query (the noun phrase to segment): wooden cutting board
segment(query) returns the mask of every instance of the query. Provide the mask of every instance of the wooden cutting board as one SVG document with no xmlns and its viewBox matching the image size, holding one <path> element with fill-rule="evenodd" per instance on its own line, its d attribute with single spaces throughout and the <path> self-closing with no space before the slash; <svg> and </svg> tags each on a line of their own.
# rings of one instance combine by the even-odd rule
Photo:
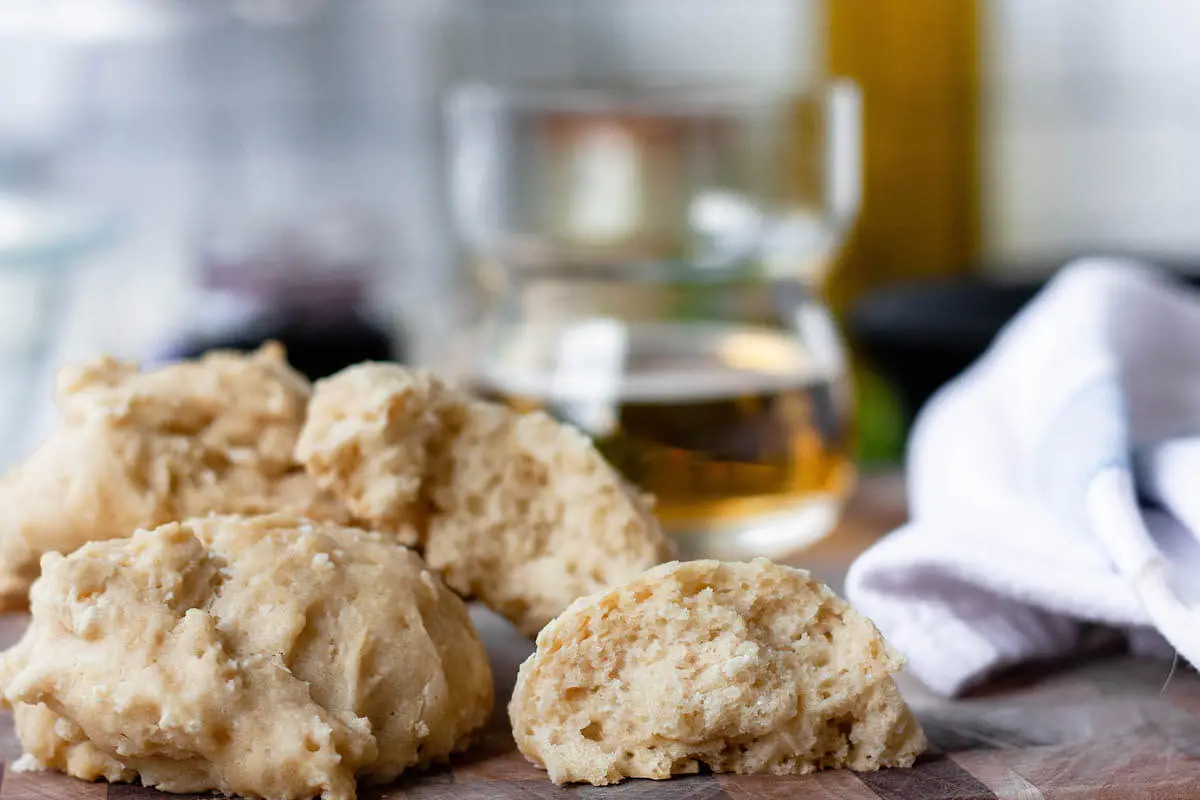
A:
<svg viewBox="0 0 1200 800">
<path fill-rule="evenodd" d="M 661 781 L 632 780 L 612 787 L 557 787 L 515 751 L 504 708 L 519 664 L 533 648 L 503 620 L 480 608 L 471 612 L 490 653 L 499 707 L 479 744 L 445 768 L 407 776 L 396 786 L 361 791 L 365 800 L 488 798 L 660 798 L 664 800 L 742 800 L 748 798 L 845 798 L 849 800 L 933 800 L 1001 798 L 1016 800 L 1083 800 L 1090 797 L 1117 800 L 1200 800 L 1200 676 L 1181 666 L 1172 674 L 1169 662 L 1133 658 L 1103 645 L 1074 664 L 1043 665 L 1014 673 L 970 697 L 951 701 L 939 699 L 905 676 L 899 681 L 934 747 L 913 769 L 861 774 L 839 771 L 800 777 L 700 775 Z M 903 496 L 896 485 L 875 483 L 857 499 L 840 531 L 803 556 L 802 563 L 836 587 L 849 561 L 879 534 L 903 519 Z M 0 758 L 6 766 L 0 779 L 0 800 L 168 800 L 172 797 L 144 787 L 81 782 L 55 773 L 19 773 L 6 768 L 21 753 L 8 713 L 0 713 Z M 25 615 L 0 615 L 0 648 L 14 642 L 26 624 Z"/>
<path fill-rule="evenodd" d="M 636 780 L 610 787 L 557 787 L 517 752 L 500 706 L 480 744 L 445 768 L 404 778 L 397 786 L 363 791 L 363 798 L 585 798 L 661 798 L 665 800 L 703 800 L 755 798 L 845 798 L 849 800 L 947 800 L 957 798 L 1164 800 L 1200 797 L 1200 677 L 1181 667 L 1165 684 L 1170 664 L 1111 654 L 1077 664 L 1027 671 L 971 698 L 951 701 L 937 699 L 910 680 L 901 684 L 935 748 L 912 769 L 863 774 L 838 771 L 800 777 L 696 775 L 663 782 Z M 0 751 L 5 767 L 0 780 L 0 800 L 167 800 L 171 796 L 138 786 L 83 782 L 55 773 L 19 773 L 7 768 L 21 752 L 8 713 L 0 718 Z M 493 656 L 498 698 L 508 697 L 517 666 L 532 647 L 501 620 L 481 610 L 475 618 Z M 0 616 L 0 644 L 8 646 L 26 625 L 24 615 Z"/>
</svg>

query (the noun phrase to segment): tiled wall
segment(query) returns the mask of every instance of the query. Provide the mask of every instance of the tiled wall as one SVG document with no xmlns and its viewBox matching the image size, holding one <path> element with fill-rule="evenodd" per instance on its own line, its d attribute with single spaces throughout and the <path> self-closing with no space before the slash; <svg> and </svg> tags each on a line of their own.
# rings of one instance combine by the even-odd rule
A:
<svg viewBox="0 0 1200 800">
<path fill-rule="evenodd" d="M 760 83 L 790 84 L 816 73 L 823 61 L 819 21 L 822 4 L 817 0 L 610 0 L 600 3 L 583 0 L 466 0 L 454 6 L 460 41 L 457 68 L 468 75 L 518 79 L 543 78 L 598 78 L 751 80 Z"/>
<path fill-rule="evenodd" d="M 454 280 L 440 187 L 437 97 L 446 82 L 460 77 L 525 78 L 556 76 L 745 77 L 779 83 L 821 73 L 822 0 L 361 0 L 343 5 L 319 30 L 259 34 L 260 42 L 222 28 L 202 29 L 189 44 L 94 40 L 79 61 L 55 61 L 64 51 L 14 49 L 19 32 L 3 24 L 6 6 L 0 7 L 0 95 L 18 99 L 0 110 L 0 139 L 49 137 L 65 156 L 58 170 L 72 188 L 111 200 L 124 217 L 123 235 L 112 248 L 86 261 L 66 293 L 55 360 L 86 357 L 101 349 L 140 356 L 186 315 L 190 225 L 205 196 L 234 206 L 259 190 L 244 183 L 224 194 L 215 186 L 212 156 L 236 132 L 198 109 L 219 107 L 234 121 L 245 108 L 262 118 L 291 119 L 316 154 L 316 185 L 363 192 L 377 203 L 393 237 L 389 259 L 397 306 L 415 329 L 428 329 L 443 313 L 437 302 Z M 1200 251 L 1200 4 L 1191 0 L 984 0 L 983 210 L 986 250 L 1018 271 L 1032 258 L 1103 246 L 1183 254 Z M 12 92 L 31 83 L 18 70 L 38 60 L 38 91 Z M 65 87 L 75 93 L 68 103 L 39 102 Z"/>
<path fill-rule="evenodd" d="M 988 0 L 984 17 L 984 234 L 988 252 L 1015 270 L 1037 258 L 1085 250 L 1112 248 L 1187 257 L 1200 251 L 1200 3 L 1184 0 Z"/>
<path fill-rule="evenodd" d="M 0 4 L 0 96 L 14 101 L 0 105 L 0 190 L 6 189 L 5 156 L 21 148 L 50 155 L 39 163 L 52 187 L 106 204 L 120 222 L 110 246 L 83 259 L 42 315 L 54 341 L 32 380 L 23 368 L 15 382 L 35 395 L 33 419 L 22 423 L 20 441 L 6 439 L 0 418 L 0 466 L 41 437 L 54 416 L 48 399 L 54 365 L 106 353 L 145 358 L 191 322 L 196 223 L 207 207 L 233 211 L 336 194 L 363 199 L 381 216 L 389 234 L 385 303 L 426 342 L 436 342 L 443 332 L 456 275 L 441 189 L 438 97 L 447 82 L 463 77 L 512 78 L 573 75 L 748 76 L 758 80 L 784 80 L 821 62 L 807 21 L 817 0 L 607 0 L 603 4 L 576 0 L 330 0 L 315 24 L 257 30 L 213 12 L 229 6 L 213 2 L 172 39 L 157 32 L 83 29 L 73 23 L 70 37 L 28 36 L 27 23 L 40 15 L 36 0 Z M 159 0 L 76 0 L 90 21 L 103 21 L 107 6 L 129 11 Z M 0 280 L 0 315 L 16 299 Z M 8 374 L 17 375 L 0 360 L 0 397 Z M 21 73 L 36 64 L 36 83 Z M 418 359 L 430 357 L 418 341 Z"/>
</svg>

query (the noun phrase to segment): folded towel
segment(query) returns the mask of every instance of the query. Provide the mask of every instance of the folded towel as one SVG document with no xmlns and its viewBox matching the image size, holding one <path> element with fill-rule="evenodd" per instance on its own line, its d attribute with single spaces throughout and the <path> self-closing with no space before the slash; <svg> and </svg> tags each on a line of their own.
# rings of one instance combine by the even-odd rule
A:
<svg viewBox="0 0 1200 800">
<path fill-rule="evenodd" d="M 1067 266 L 1001 333 L 983 358 L 932 398 L 918 418 L 909 445 L 907 472 L 911 521 L 876 544 L 854 563 L 847 577 L 847 595 L 907 657 L 910 669 L 934 691 L 955 695 L 1000 668 L 1029 659 L 1064 655 L 1077 646 L 1084 623 L 1099 623 L 1128 631 L 1135 647 L 1177 654 L 1200 665 L 1200 295 L 1153 268 L 1125 260 L 1089 259 Z"/>
</svg>

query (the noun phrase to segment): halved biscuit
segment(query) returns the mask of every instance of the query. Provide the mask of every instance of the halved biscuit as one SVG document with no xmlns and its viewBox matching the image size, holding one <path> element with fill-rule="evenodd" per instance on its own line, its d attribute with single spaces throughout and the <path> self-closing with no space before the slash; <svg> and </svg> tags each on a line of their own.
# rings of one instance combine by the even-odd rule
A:
<svg viewBox="0 0 1200 800">
<path fill-rule="evenodd" d="M 365 525 L 392 532 L 405 542 L 415 542 L 427 561 L 458 593 L 479 599 L 531 636 L 576 598 L 622 582 L 671 556 L 669 546 L 646 497 L 634 489 L 607 463 L 584 434 L 539 412 L 523 414 L 473 398 L 423 371 L 384 364 L 362 364 L 317 383 L 296 454 L 319 484 L 337 495 Z"/>
<path fill-rule="evenodd" d="M 702 762 L 717 772 L 796 774 L 834 767 L 868 770 L 910 764 L 925 747 L 925 737 L 890 676 L 902 665 L 899 656 L 888 648 L 873 624 L 805 572 L 758 559 L 750 563 L 724 563 L 710 560 L 665 564 L 616 589 L 578 600 L 539 634 L 536 651 L 521 667 L 509 710 L 517 747 L 557 783 L 585 782 L 603 786 L 631 777 L 660 779 L 697 770 Z"/>
</svg>

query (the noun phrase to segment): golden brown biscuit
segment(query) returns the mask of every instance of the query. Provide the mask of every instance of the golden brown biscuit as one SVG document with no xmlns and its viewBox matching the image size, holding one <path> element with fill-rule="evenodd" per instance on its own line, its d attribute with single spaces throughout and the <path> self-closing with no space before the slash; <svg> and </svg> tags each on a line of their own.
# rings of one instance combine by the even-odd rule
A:
<svg viewBox="0 0 1200 800">
<path fill-rule="evenodd" d="M 32 622 L 23 639 L 0 659 L 5 702 L 12 704 L 27 766 L 55 768 L 84 779 L 135 780 L 173 792 L 217 791 L 250 797 L 352 799 L 356 777 L 389 782 L 409 767 L 426 765 L 465 747 L 470 735 L 490 717 L 493 686 L 486 654 L 460 599 L 412 552 L 377 534 L 278 515 L 253 517 L 214 516 L 137 532 L 132 538 L 87 544 L 66 557 L 49 553 L 32 591 Z"/>
<path fill-rule="evenodd" d="M 701 762 L 718 772 L 797 774 L 835 766 L 863 770 L 910 765 L 925 746 L 924 736 L 890 676 L 902 663 L 869 622 L 805 572 L 758 559 L 750 563 L 699 561 L 665 564 L 614 590 L 578 600 L 539 634 L 536 651 L 521 667 L 509 711 L 518 748 L 557 783 L 584 782 L 603 786 L 632 777 L 660 779 L 697 770 Z"/>
<path fill-rule="evenodd" d="M 293 460 L 294 446 L 305 416 L 310 390 L 307 380 L 288 367 L 281 348 L 271 344 L 248 356 L 219 352 L 200 359 L 142 372 L 133 364 L 108 358 L 61 370 L 55 394 L 61 417 L 58 427 L 29 459 L 0 480 L 0 610 L 25 607 L 29 585 L 37 575 L 40 555 L 51 551 L 67 553 L 89 541 L 126 536 L 135 529 L 213 512 L 250 514 L 286 511 L 330 521 L 348 521 L 342 505 L 320 490 Z"/>
<path fill-rule="evenodd" d="M 629 579 L 671 555 L 669 547 L 646 498 L 629 486 L 595 449 L 586 435 L 539 412 L 522 414 L 478 400 L 448 386 L 426 372 L 382 364 L 362 364 L 317 383 L 296 455 L 318 482 L 342 499 L 354 515 L 371 527 L 396 533 L 403 542 L 416 542 L 430 566 L 440 571 L 450 586 L 467 597 L 476 597 L 531 636 L 576 598 Z"/>
</svg>

